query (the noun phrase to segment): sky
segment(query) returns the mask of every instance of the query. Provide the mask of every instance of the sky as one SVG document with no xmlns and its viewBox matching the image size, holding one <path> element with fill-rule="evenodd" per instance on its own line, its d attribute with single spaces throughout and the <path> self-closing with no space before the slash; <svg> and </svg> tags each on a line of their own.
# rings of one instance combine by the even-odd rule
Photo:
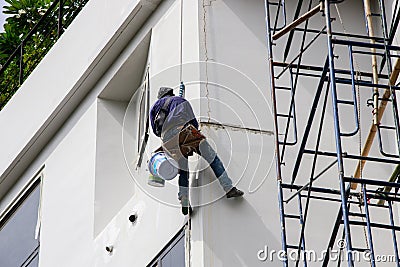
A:
<svg viewBox="0 0 400 267">
<path fill-rule="evenodd" d="M 3 7 L 5 4 L 5 0 L 0 0 L 0 7 L 1 11 L 0 16 L 0 32 L 3 32 L 3 25 L 5 21 L 6 18 L 2 11 L 3 11 Z"/>
</svg>

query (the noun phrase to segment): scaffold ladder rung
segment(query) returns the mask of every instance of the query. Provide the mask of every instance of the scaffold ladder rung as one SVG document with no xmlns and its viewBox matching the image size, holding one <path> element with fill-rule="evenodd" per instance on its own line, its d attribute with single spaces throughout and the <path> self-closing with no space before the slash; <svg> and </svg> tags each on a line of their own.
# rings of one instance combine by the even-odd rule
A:
<svg viewBox="0 0 400 267">
<path fill-rule="evenodd" d="M 299 215 L 285 214 L 284 216 L 285 218 L 294 219 L 300 219 L 300 216 Z"/>
<path fill-rule="evenodd" d="M 366 215 L 362 213 L 349 212 L 349 214 L 348 212 L 349 216 L 358 217 L 364 218 Z"/>
</svg>

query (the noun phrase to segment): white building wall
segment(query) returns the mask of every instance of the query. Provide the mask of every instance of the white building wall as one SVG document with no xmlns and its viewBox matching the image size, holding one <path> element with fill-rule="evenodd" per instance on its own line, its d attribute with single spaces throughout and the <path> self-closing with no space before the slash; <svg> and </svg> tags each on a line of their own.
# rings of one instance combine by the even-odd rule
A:
<svg viewBox="0 0 400 267">
<path fill-rule="evenodd" d="M 274 150 L 273 137 L 269 134 L 273 129 L 270 105 L 269 71 L 267 66 L 264 1 L 250 1 L 202 1 L 199 5 L 201 59 L 208 62 L 202 69 L 201 78 L 206 83 L 201 88 L 202 103 L 201 110 L 203 132 L 212 139 L 232 178 L 246 194 L 242 200 L 230 200 L 222 199 L 200 208 L 192 220 L 202 226 L 193 230 L 193 241 L 202 240 L 204 247 L 203 263 L 192 262 L 196 266 L 281 266 L 275 253 L 275 261 L 258 261 L 257 252 L 266 247 L 270 250 L 280 251 L 281 242 L 275 166 L 270 166 Z M 340 203 L 313 201 L 310 206 L 306 231 L 306 245 L 319 255 L 326 248 Z M 338 32 L 366 34 L 361 1 L 346 1 L 331 7 L 334 29 Z M 303 121 L 298 125 L 299 137 L 303 134 L 318 80 L 299 79 L 296 100 L 298 121 Z M 302 64 L 322 66 L 327 54 L 327 39 L 323 36 L 304 53 Z M 326 116 L 320 149 L 324 151 L 336 151 L 331 101 L 329 96 Z M 370 95 L 368 88 L 361 88 L 361 101 L 362 137 L 363 143 L 370 127 L 370 109 L 365 104 Z M 379 166 L 368 163 L 363 173 L 364 177 L 386 180 L 392 174 L 392 168 Z M 285 182 L 289 183 L 298 150 L 287 148 L 282 172 Z M 391 253 L 392 249 L 384 244 L 390 237 L 389 231 L 374 231 L 374 240 L 377 254 Z M 199 203 L 206 203 L 223 195 L 217 183 L 198 192 Z M 321 187 L 339 188 L 337 168 L 333 168 L 314 184 Z M 297 220 L 287 220 L 287 243 L 298 245 L 301 226 Z M 342 132 L 348 132 L 354 128 L 354 116 L 351 109 L 341 106 L 340 113 Z M 312 157 L 304 156 L 296 183 L 303 185 L 308 182 L 311 171 Z M 335 55 L 339 56 L 335 67 L 349 69 L 349 64 L 346 47 L 335 46 Z M 342 138 L 344 151 L 359 155 L 359 135 L 352 138 Z M 352 227 L 354 247 L 367 247 L 362 227 Z M 366 56 L 356 56 L 356 70 L 371 72 L 371 58 Z M 314 150 L 322 101 L 322 97 L 307 147 Z M 278 113 L 288 113 L 290 95 L 278 95 Z M 300 52 L 301 32 L 297 32 L 293 42 L 288 62 Z M 286 43 L 287 36 L 276 42 L 274 60 L 281 60 Z M 373 221 L 388 223 L 387 211 L 371 209 Z M 319 30 L 325 25 L 325 18 L 318 13 L 310 22 L 309 27 Z M 209 170 L 199 173 L 201 185 L 214 181 L 213 174 Z M 345 176 L 353 175 L 357 161 L 345 162 Z M 225 127 L 207 127 L 209 120 L 225 124 L 239 126 L 244 129 Z M 317 172 L 332 162 L 334 158 L 319 158 Z M 338 84 L 339 99 L 350 98 L 349 90 Z M 298 214 L 296 198 L 287 207 L 286 213 Z M 292 14 L 298 1 L 286 2 L 288 14 Z M 376 142 L 370 155 L 380 157 Z M 257 134 L 243 128 L 264 129 Z M 288 81 L 288 76 L 284 76 L 277 82 Z M 316 262 L 308 266 L 320 266 L 321 262 Z M 285 199 L 292 195 L 286 190 Z M 308 36 L 305 45 L 310 42 L 312 37 Z M 388 141 L 393 136 L 384 136 Z M 307 12 L 304 7 L 300 14 Z"/>
<path fill-rule="evenodd" d="M 217 153 L 224 163 L 228 173 L 238 188 L 245 192 L 243 199 L 226 199 L 219 185 L 214 180 L 212 172 L 208 169 L 199 173 L 200 184 L 206 185 L 198 194 L 198 202 L 204 206 L 196 210 L 193 222 L 200 227 L 193 227 L 193 242 L 203 242 L 204 249 L 203 262 L 197 262 L 195 256 L 192 262 L 193 266 L 265 266 L 266 262 L 258 261 L 257 252 L 267 246 L 271 249 L 280 250 L 280 242 L 279 219 L 277 205 L 276 182 L 273 161 L 273 129 L 268 87 L 268 72 L 266 59 L 265 24 L 264 2 L 260 1 L 243 2 L 239 1 L 201 1 L 199 5 L 201 60 L 206 61 L 202 66 L 201 80 L 205 82 L 201 88 L 201 112 L 202 130 L 215 146 Z M 208 121 L 229 125 L 225 128 L 210 126 Z M 280 266 L 279 261 L 268 262 L 268 266 Z M 201 252 L 193 251 L 194 256 Z M 228 126 L 239 126 L 232 129 Z M 207 186 L 211 181 L 213 185 Z"/>
<path fill-rule="evenodd" d="M 40 266 L 93 266 L 93 255 L 94 197 L 96 135 L 96 106 L 94 102 L 71 128 L 57 147 L 46 161 L 43 184 L 42 200 L 41 245 L 39 258 Z"/>
<path fill-rule="evenodd" d="M 4 148 L 0 163 L 1 178 L 12 184 L 20 177 L 13 189 L 3 197 L 0 206 L 4 209 L 19 189 L 44 165 L 41 236 L 40 266 L 146 266 L 185 223 L 177 198 L 177 178 L 163 188 L 150 188 L 147 184 L 147 160 L 161 142 L 151 134 L 142 168 L 136 170 L 134 164 L 137 155 L 133 153 L 135 138 L 132 134 L 138 114 L 129 112 L 137 107 L 131 100 L 146 64 L 150 65 L 151 85 L 151 102 L 155 102 L 158 86 L 178 87 L 179 83 L 181 51 L 183 56 L 182 77 L 186 85 L 186 98 L 191 101 L 201 123 L 201 129 L 217 152 L 234 182 L 245 194 L 243 199 L 227 200 L 209 168 L 192 175 L 191 200 L 195 210 L 192 219 L 190 262 L 192 266 L 281 266 L 279 260 L 264 262 L 258 260 L 257 253 L 267 246 L 271 250 L 279 250 L 281 245 L 275 169 L 273 161 L 273 141 L 265 41 L 264 1 L 184 1 L 184 30 L 182 51 L 180 45 L 180 1 L 164 1 L 149 18 L 145 20 L 154 7 L 150 1 L 111 4 L 106 1 L 91 0 L 86 8 L 12 100 L 0 114 L 0 124 L 16 121 L 0 135 Z M 312 229 L 317 229 L 310 237 L 310 244 L 323 249 L 326 244 L 319 236 L 329 232 L 318 228 L 327 223 L 332 223 L 337 211 L 337 205 L 328 207 L 314 206 Z M 308 84 L 300 84 L 299 104 L 310 105 L 313 87 Z M 337 170 L 331 170 L 332 180 L 323 181 L 322 185 L 337 184 Z M 66 59 L 62 77 L 53 66 Z M 328 137 L 324 149 L 334 149 L 334 137 Z M 361 10 L 357 5 L 343 10 L 348 19 L 352 11 Z M 288 231 L 291 236 L 297 236 L 299 227 L 293 224 Z M 150 42 L 147 60 L 137 55 L 146 50 L 146 42 Z M 204 167 L 203 162 L 194 157 L 191 167 Z M 135 224 L 129 223 L 128 216 L 136 213 L 139 218 Z M 14 143 L 6 143 L 16 132 L 21 133 Z M 47 136 L 36 143 L 34 137 L 42 132 Z M 304 119 L 309 111 L 304 109 L 297 114 Z M 345 23 L 360 30 L 364 24 Z M 358 145 L 353 141 L 346 147 L 356 150 Z M 16 161 L 27 151 L 27 156 L 21 164 Z M 308 179 L 309 172 L 301 171 L 303 181 Z M 374 170 L 389 176 L 392 170 Z M 23 107 L 36 112 L 18 113 Z M 78 36 L 82 44 L 71 45 Z M 113 246 L 113 253 L 106 252 L 106 246 Z M 33 148 L 41 147 L 38 151 L 30 151 L 29 146 L 34 144 Z M 52 78 L 43 85 L 44 75 Z M 34 94 L 26 88 L 37 88 Z M 293 161 L 296 155 L 292 154 L 288 160 Z M 51 125 L 51 120 L 59 121 Z"/>
<path fill-rule="evenodd" d="M 95 188 L 94 224 L 95 226 L 94 233 L 95 237 L 109 222 L 133 195 L 135 191 L 133 181 L 127 168 L 124 156 L 123 143 L 121 139 L 125 112 L 127 105 L 125 102 L 98 100 L 97 105 L 96 154 L 95 165 L 96 163 Z"/>
<path fill-rule="evenodd" d="M 48 70 L 60 71 L 53 68 L 44 68 L 45 73 L 58 81 L 58 90 L 70 90 L 69 83 L 73 80 L 68 71 L 77 72 L 75 65 L 87 69 L 86 65 L 73 59 L 86 59 L 78 53 L 94 56 L 88 62 L 97 66 L 96 77 L 81 77 L 80 89 L 71 103 L 66 98 L 67 108 L 58 112 L 63 115 L 55 118 L 59 123 L 47 128 L 47 137 L 50 141 L 40 152 L 36 150 L 37 157 L 24 159 L 31 160 L 23 175 L 17 180 L 18 186 L 3 197 L 1 204 L 4 208 L 44 164 L 45 177 L 43 188 L 40 266 L 123 266 L 132 262 L 134 266 L 145 266 L 184 224 L 184 218 L 180 214 L 180 209 L 167 207 L 153 200 L 144 193 L 133 194 L 134 181 L 127 177 L 130 184 L 124 186 L 127 193 L 115 192 L 113 185 L 120 186 L 121 175 L 113 180 L 106 181 L 103 177 L 109 169 L 102 170 L 105 166 L 96 161 L 96 152 L 103 152 L 95 143 L 101 139 L 114 138 L 111 142 L 122 142 L 122 124 L 118 130 L 113 118 L 104 119 L 98 124 L 98 118 L 104 117 L 104 105 L 97 101 L 97 97 L 112 82 L 112 78 L 119 72 L 126 71 L 140 75 L 133 69 L 125 69 L 123 64 L 165 12 L 171 5 L 172 1 L 165 1 L 158 11 L 140 31 L 122 54 L 121 49 L 136 31 L 155 5 L 150 5 L 150 1 L 135 3 L 112 5 L 122 7 L 124 11 L 113 11 L 107 3 L 102 4 L 92 0 L 83 13 L 86 19 L 102 19 L 101 12 L 115 14 L 107 19 L 120 19 L 114 25 L 104 20 L 95 27 L 92 22 L 88 24 L 77 19 L 35 71 L 2 113 L 3 121 L 15 120 L 16 124 L 1 133 L 5 138 L 14 132 L 19 123 L 26 123 L 17 142 L 25 142 L 23 133 L 32 134 L 26 122 L 37 123 L 25 116 L 25 120 L 20 120 L 15 112 L 23 106 L 28 109 L 30 104 L 36 106 L 35 101 L 25 102 L 19 95 L 32 94 L 27 84 L 37 89 L 35 93 L 46 110 L 42 113 L 28 112 L 38 120 L 40 116 L 50 116 L 53 107 L 43 103 L 44 96 L 50 97 L 47 92 L 55 88 L 50 83 L 42 85 L 44 78 L 38 74 L 44 65 L 54 66 L 59 61 L 69 58 L 68 70 L 63 71 L 63 77 L 68 78 L 68 83 L 64 83 Z M 102 188 L 109 187 L 109 195 L 100 193 L 99 197 L 104 201 L 111 197 L 115 209 L 105 208 L 105 213 L 95 216 L 95 187 L 102 178 L 103 183 Z M 69 34 L 74 37 L 78 34 L 91 52 L 85 52 L 84 47 L 70 47 Z M 127 218 L 136 211 L 140 215 L 134 229 Z M 19 146 L 10 142 L 4 149 L 8 148 L 18 153 Z M 102 28 L 103 23 L 114 29 L 113 37 L 108 37 L 109 31 Z M 108 245 L 116 246 L 113 255 L 109 255 L 104 248 Z M 119 85 L 135 92 L 128 81 Z M 120 166 L 126 164 L 121 157 L 113 158 Z M 8 159 L 9 153 L 4 153 L 1 162 L 6 164 Z M 115 31 L 118 23 L 124 24 L 120 33 Z M 115 222 L 121 235 L 113 234 Z M 85 29 L 92 32 L 97 38 L 84 34 Z M 125 112 L 120 112 L 117 119 L 120 123 Z M 109 222 L 107 229 L 96 238 L 95 234 L 100 233 Z M 12 181 L 18 173 L 14 172 L 8 181 Z M 64 98 L 60 93 L 53 91 L 58 98 Z M 72 116 L 68 114 L 79 103 Z M 24 166 L 20 161 L 19 171 L 24 170 Z M 50 129 L 58 133 L 52 138 Z M 102 42 L 95 44 L 91 43 L 101 38 Z M 129 98 L 120 104 L 127 106 Z M 62 119 L 69 116 L 68 120 L 63 123 Z M 177 203 L 175 190 L 173 200 Z M 122 174 L 120 169 L 114 175 Z M 85 93 L 90 92 L 83 101 Z M 129 232 L 121 231 L 125 227 Z M 110 64 L 118 57 L 114 64 Z M 95 231 L 97 225 L 100 229 Z M 119 149 L 122 155 L 121 145 Z M 123 200 L 129 194 L 128 198 Z"/>
<path fill-rule="evenodd" d="M 112 63 L 140 27 L 140 26 L 160 1 L 125 1 L 115 5 L 103 0 L 90 1 L 29 77 L 2 111 L 0 115 L 0 123 L 8 127 L 2 127 L 2 158 L 0 162 L 0 194 L 5 194 L 34 159 L 66 119 L 76 106 L 102 76 L 104 72 Z M 18 138 L 14 137 L 18 134 Z"/>
</svg>

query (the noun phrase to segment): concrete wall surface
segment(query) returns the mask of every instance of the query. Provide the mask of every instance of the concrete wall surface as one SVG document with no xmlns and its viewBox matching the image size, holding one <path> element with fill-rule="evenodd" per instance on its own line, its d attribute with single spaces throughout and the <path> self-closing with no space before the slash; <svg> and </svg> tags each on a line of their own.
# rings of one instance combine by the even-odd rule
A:
<svg viewBox="0 0 400 267">
<path fill-rule="evenodd" d="M 118 1 L 91 0 L 79 16 L 23 85 L 20 90 L 0 114 L 0 125 L 9 125 L 0 131 L 0 216 L 6 210 L 39 169 L 43 171 L 41 206 L 39 267 L 147 266 L 181 229 L 185 229 L 186 266 L 282 266 L 277 255 L 260 261 L 260 251 L 267 253 L 281 250 L 281 233 L 274 156 L 274 132 L 266 46 L 264 1 L 210 0 Z M 245 192 L 244 198 L 228 199 L 207 162 L 196 154 L 190 158 L 190 199 L 194 212 L 190 218 L 183 216 L 177 196 L 179 179 L 167 181 L 164 188 L 148 186 L 148 161 L 161 142 L 152 132 L 143 155 L 139 153 L 148 112 L 145 107 L 156 101 L 159 86 L 170 86 L 178 93 L 180 80 L 186 84 L 186 98 L 192 105 L 202 132 L 221 160 L 234 185 Z M 340 203 L 313 203 L 308 214 L 309 220 L 306 230 L 307 246 L 319 253 L 326 247 Z M 349 0 L 337 5 L 333 13 L 338 19 L 334 25 L 335 31 L 365 33 L 364 21 L 353 14 L 362 15 L 362 3 Z M 296 95 L 299 137 L 303 134 L 316 88 L 316 80 L 300 78 Z M 335 141 L 332 108 L 328 103 L 324 123 L 322 150 L 335 151 Z M 326 57 L 326 38 L 320 38 L 304 55 L 304 64 L 322 65 Z M 299 147 L 287 149 L 282 175 L 286 181 L 290 178 Z M 332 167 L 316 184 L 321 187 L 339 188 L 337 169 Z M 312 157 L 306 157 L 300 167 L 297 183 L 304 184 L 309 180 Z M 298 243 L 300 227 L 298 220 L 287 223 L 288 244 Z M 392 168 L 366 166 L 365 173 L 372 176 L 390 176 Z M 373 237 L 379 245 L 378 252 L 387 254 L 389 233 Z M 343 130 L 349 130 L 354 124 L 352 110 L 342 110 Z M 358 153 L 359 141 L 357 136 L 343 141 L 346 151 Z M 336 48 L 340 58 L 337 67 L 348 67 L 347 49 Z M 278 109 L 285 113 L 290 104 L 290 96 L 279 95 Z M 310 22 L 310 27 L 321 28 L 326 24 L 322 15 L 318 13 Z M 371 58 L 361 57 L 356 60 L 363 71 L 369 71 Z M 364 232 L 360 229 L 354 231 L 355 243 L 365 247 Z M 302 36 L 296 33 L 290 58 L 295 58 Z M 308 145 L 313 148 L 318 133 L 317 126 L 313 124 Z M 277 41 L 276 60 L 281 59 L 286 39 Z M 360 115 L 365 122 L 370 120 L 370 109 L 362 104 Z M 287 206 L 287 213 L 298 213 L 298 203 L 296 199 Z M 319 161 L 318 170 L 325 168 L 334 159 L 324 158 Z M 294 1 L 287 1 L 287 14 L 292 14 L 296 7 Z M 356 163 L 346 163 L 346 174 L 353 173 Z M 370 123 L 364 123 L 361 130 L 364 138 Z M 370 93 L 360 95 L 360 103 L 365 103 Z M 377 211 L 374 216 L 380 220 L 386 215 Z M 379 149 L 374 145 L 371 154 L 378 155 Z M 127 219 L 136 214 L 137 220 L 133 223 Z M 346 90 L 342 90 L 342 97 L 350 97 Z M 283 76 L 280 81 L 289 82 L 288 76 Z M 317 260 L 308 266 L 321 266 Z M 141 155 L 143 164 L 137 166 Z"/>
</svg>

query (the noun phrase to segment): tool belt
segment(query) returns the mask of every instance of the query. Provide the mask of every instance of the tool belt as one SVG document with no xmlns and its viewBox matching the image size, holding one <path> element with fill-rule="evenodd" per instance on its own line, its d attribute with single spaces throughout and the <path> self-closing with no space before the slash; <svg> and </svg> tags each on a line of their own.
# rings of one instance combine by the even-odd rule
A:
<svg viewBox="0 0 400 267">
<path fill-rule="evenodd" d="M 163 145 L 154 152 L 164 151 L 170 156 L 178 162 L 183 157 L 187 158 L 188 156 L 192 156 L 194 151 L 195 152 L 200 155 L 199 146 L 200 142 L 207 138 L 201 134 L 199 130 L 198 130 L 192 125 L 190 124 L 184 127 L 183 127 L 181 131 L 176 135 L 167 141 L 162 144 Z"/>
</svg>

